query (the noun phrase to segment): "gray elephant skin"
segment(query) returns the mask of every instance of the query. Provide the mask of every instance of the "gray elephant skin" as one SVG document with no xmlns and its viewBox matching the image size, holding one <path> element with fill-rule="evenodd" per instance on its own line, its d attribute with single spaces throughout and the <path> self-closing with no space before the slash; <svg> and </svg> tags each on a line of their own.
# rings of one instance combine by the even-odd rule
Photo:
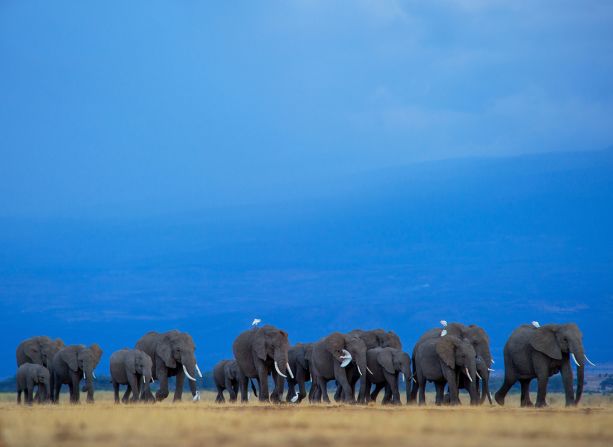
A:
<svg viewBox="0 0 613 447">
<path fill-rule="evenodd" d="M 288 352 L 290 344 L 287 333 L 271 325 L 267 325 L 260 327 L 255 327 L 242 333 L 233 342 L 233 353 L 240 370 L 239 386 L 242 402 L 248 402 L 248 379 L 256 379 L 260 388 L 259 399 L 262 402 L 268 401 L 281 402 L 285 378 L 294 376 L 288 362 Z M 272 375 L 275 386 L 271 394 L 269 391 L 268 376 Z"/>
<path fill-rule="evenodd" d="M 299 343 L 290 348 L 288 352 L 289 363 L 290 367 L 294 373 L 295 378 L 287 377 L 288 390 L 286 397 L 287 402 L 299 403 L 307 396 L 305 383 L 311 381 L 310 360 L 313 344 L 311 343 Z M 298 391 L 295 390 L 297 385 Z"/>
<path fill-rule="evenodd" d="M 310 364 L 313 383 L 316 388 L 313 392 L 312 397 L 313 402 L 330 402 L 327 390 L 327 383 L 331 380 L 335 380 L 340 388 L 342 402 L 355 403 L 354 389 L 348 379 L 346 369 L 353 361 L 359 375 L 363 380 L 360 391 L 362 401 L 365 401 L 364 395 L 366 391 L 366 387 L 364 374 L 367 374 L 366 353 L 366 345 L 362 339 L 356 336 L 335 332 L 313 344 Z"/>
<path fill-rule="evenodd" d="M 225 399 L 223 393 L 226 389 L 229 392 L 229 402 L 236 402 L 239 390 L 241 372 L 235 359 L 230 360 L 226 359 L 219 362 L 213 367 L 213 378 L 217 390 L 216 403 L 224 403 Z M 251 381 L 252 390 L 255 396 L 258 396 L 257 390 Z"/>
<path fill-rule="evenodd" d="M 94 386 L 93 381 L 95 378 L 94 371 L 100 360 L 102 353 L 101 348 L 96 344 L 92 344 L 89 348 L 82 345 L 74 345 L 66 346 L 58 351 L 53 358 L 51 371 L 51 380 L 52 400 L 57 403 L 59 400 L 60 391 L 63 384 L 68 385 L 70 393 L 70 403 L 78 403 L 80 400 L 80 394 L 79 383 L 82 378 L 86 380 L 86 384 L 84 388 L 87 392 L 87 402 L 94 402 Z"/>
<path fill-rule="evenodd" d="M 416 366 L 415 375 L 419 392 L 419 405 L 425 405 L 425 390 L 427 381 L 434 382 L 436 389 L 436 405 L 441 405 L 443 401 L 445 384 L 449 385 L 450 404 L 455 405 L 459 404 L 457 377 L 461 374 L 466 374 L 470 381 L 469 392 L 472 405 L 476 405 L 478 401 L 475 379 L 476 375 L 476 353 L 469 341 L 450 335 L 425 340 L 417 346 L 414 361 Z"/>
<path fill-rule="evenodd" d="M 196 348 L 193 339 L 189 334 L 176 330 L 172 330 L 164 333 L 160 333 L 153 331 L 147 333 L 137 342 L 135 348 L 144 352 L 153 360 L 153 378 L 159 381 L 159 388 L 154 398 L 159 401 L 163 400 L 169 395 L 168 382 L 169 377 L 176 376 L 176 386 L 173 401 L 181 401 L 185 379 L 187 376 L 193 400 L 199 400 L 196 377 L 203 377 L 196 361 L 195 352 Z M 152 395 L 141 397 L 144 399 L 151 399 Z"/>
<path fill-rule="evenodd" d="M 577 325 L 573 323 L 566 324 L 549 324 L 538 327 L 531 325 L 522 325 L 513 332 L 504 346 L 505 377 L 502 385 L 495 395 L 496 402 L 500 405 L 504 405 L 505 396 L 514 383 L 519 381 L 521 385 L 521 406 L 532 406 L 529 393 L 529 387 L 531 380 L 537 378 L 538 386 L 536 407 L 546 407 L 546 394 L 549 377 L 560 371 L 564 387 L 566 406 L 574 406 L 580 401 L 583 390 L 585 364 L 587 360 L 582 341 L 582 334 Z M 577 362 L 577 378 L 576 395 L 573 391 L 573 376 L 571 361 Z"/>
<path fill-rule="evenodd" d="M 142 351 L 137 349 L 128 349 L 126 348 L 113 353 L 110 358 L 110 369 L 111 379 L 114 391 L 114 397 L 115 403 L 120 403 L 119 392 L 120 385 L 128 385 L 121 401 L 127 403 L 129 399 L 133 402 L 138 402 L 141 398 L 146 401 L 155 401 L 150 390 L 150 384 L 153 380 L 152 375 L 152 360 L 149 355 Z M 132 399 L 129 398 L 132 392 Z"/>
<path fill-rule="evenodd" d="M 42 365 L 49 369 L 54 356 L 59 350 L 65 346 L 63 341 L 60 339 L 53 340 L 46 336 L 35 336 L 21 342 L 16 349 L 16 356 L 17 366 L 27 363 L 30 363 Z"/>
<path fill-rule="evenodd" d="M 367 350 L 379 347 L 385 348 L 389 347 L 402 350 L 402 344 L 400 338 L 395 332 L 382 329 L 367 330 L 355 329 L 348 333 L 348 335 L 357 337 L 363 340 Z M 346 369 L 347 377 L 353 393 L 358 380 L 362 380 L 358 397 L 358 403 L 364 403 L 368 398 L 369 387 L 366 387 L 365 381 L 366 377 L 361 375 L 358 370 L 355 363 L 352 362 Z M 337 402 L 341 399 L 341 388 L 338 386 L 334 397 Z M 391 389 L 385 385 L 387 399 L 391 398 Z M 375 400 L 379 391 L 378 389 L 375 393 Z"/>
<path fill-rule="evenodd" d="M 461 323 L 453 322 L 441 328 L 434 328 L 424 333 L 416 343 L 412 353 L 413 371 L 416 372 L 415 357 L 415 353 L 418 347 L 423 341 L 440 337 L 443 333 L 467 340 L 474 348 L 479 366 L 478 372 L 481 379 L 477 378 L 482 387 L 479 402 L 482 404 L 486 397 L 491 401 L 489 386 L 490 369 L 493 362 L 491 354 L 489 337 L 484 329 L 474 324 L 469 325 L 465 325 Z M 411 390 L 407 385 L 407 401 L 411 402 L 415 402 L 419 386 L 415 382 Z"/>
<path fill-rule="evenodd" d="M 399 349 L 388 347 L 378 347 L 367 350 L 367 358 L 368 374 L 366 374 L 366 382 L 367 390 L 370 391 L 371 386 L 374 384 L 376 388 L 372 395 L 368 392 L 366 395 L 367 402 L 371 400 L 376 400 L 377 392 L 384 387 L 389 387 L 390 392 L 386 394 L 382 402 L 384 405 L 389 403 L 397 405 L 401 404 L 398 381 L 402 374 L 405 381 L 411 377 L 411 367 L 410 358 L 408 354 Z"/>
<path fill-rule="evenodd" d="M 38 397 L 37 401 L 44 402 L 47 400 L 49 394 L 48 390 L 50 385 L 50 374 L 48 369 L 40 364 L 25 363 L 19 366 L 16 375 L 17 397 L 17 403 L 21 405 L 21 394 L 24 393 L 24 399 L 26 404 L 31 405 L 34 401 L 34 389 L 36 388 Z"/>
</svg>

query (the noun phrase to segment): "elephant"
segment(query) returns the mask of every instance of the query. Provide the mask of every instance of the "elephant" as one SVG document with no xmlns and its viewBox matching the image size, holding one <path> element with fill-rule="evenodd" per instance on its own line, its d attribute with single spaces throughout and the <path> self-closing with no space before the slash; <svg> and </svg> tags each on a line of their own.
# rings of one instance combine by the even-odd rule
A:
<svg viewBox="0 0 613 447">
<path fill-rule="evenodd" d="M 392 331 L 386 331 L 382 329 L 367 330 L 355 329 L 348 333 L 348 335 L 360 337 L 364 342 L 367 350 L 379 347 L 389 347 L 402 350 L 402 344 L 400 339 L 397 334 Z M 362 376 L 352 362 L 346 370 L 348 380 L 353 391 L 357 382 Z M 364 402 L 368 399 L 366 396 L 370 390 L 366 387 L 364 381 L 364 387 L 365 393 L 360 392 L 358 399 L 359 402 Z M 340 401 L 341 393 L 341 387 L 337 387 L 335 395 L 335 401 Z M 386 395 L 390 396 L 391 389 L 386 386 Z M 375 399 L 379 391 L 378 389 L 375 393 Z"/>
<path fill-rule="evenodd" d="M 223 360 L 217 363 L 213 369 L 213 376 L 217 391 L 217 395 L 215 401 L 217 403 L 224 403 L 225 399 L 223 393 L 226 389 L 230 395 L 229 402 L 236 402 L 239 389 L 239 384 L 241 373 L 236 360 L 232 360 Z M 258 396 L 257 390 L 251 381 L 252 390 L 255 396 Z"/>
<path fill-rule="evenodd" d="M 42 402 L 46 401 L 49 395 L 48 390 L 50 383 L 50 374 L 48 369 L 42 365 L 31 363 L 23 363 L 18 369 L 16 374 L 17 396 L 17 403 L 21 405 L 21 395 L 24 391 L 25 404 L 30 405 L 35 401 L 33 394 L 34 389 L 36 386 L 38 398 L 37 401 Z"/>
<path fill-rule="evenodd" d="M 458 393 L 457 377 L 461 374 L 466 374 L 470 381 L 469 392 L 471 400 L 471 405 L 476 405 L 478 401 L 475 379 L 476 375 L 476 354 L 471 342 L 452 335 L 444 336 L 425 340 L 417 346 L 414 362 L 416 366 L 415 375 L 419 389 L 419 405 L 425 405 L 425 390 L 427 381 L 434 382 L 436 387 L 436 405 L 443 404 L 445 382 L 449 385 L 450 405 L 460 404 Z"/>
<path fill-rule="evenodd" d="M 255 327 L 239 334 L 233 343 L 233 353 L 238 364 L 240 373 L 239 380 L 239 386 L 242 402 L 248 402 L 248 379 L 257 379 L 260 388 L 259 399 L 262 403 L 268 401 L 280 402 L 284 386 L 284 379 L 287 378 L 286 371 L 292 379 L 294 375 L 288 361 L 288 352 L 290 344 L 287 333 L 271 325 L 265 325 L 261 327 Z M 268 375 L 272 375 L 275 386 L 271 394 L 269 392 Z"/>
<path fill-rule="evenodd" d="M 110 358 L 110 371 L 114 392 L 114 397 L 115 403 L 119 403 L 119 385 L 127 385 L 127 388 L 121 400 L 123 403 L 127 403 L 131 392 L 132 394 L 131 402 L 137 402 L 142 394 L 144 400 L 153 401 L 150 389 L 150 384 L 153 380 L 152 373 L 152 358 L 144 352 L 136 349 L 128 349 L 126 348 L 113 353 Z"/>
<path fill-rule="evenodd" d="M 98 364 L 102 355 L 102 351 L 98 344 L 92 344 L 89 348 L 82 345 L 72 345 L 66 346 L 58 351 L 55 355 L 52 361 L 51 376 L 51 383 L 52 399 L 55 403 L 59 402 L 60 391 L 62 384 L 67 384 L 70 391 L 70 403 L 78 403 L 80 399 L 79 383 L 82 378 L 86 380 L 86 384 L 84 388 L 87 392 L 87 402 L 94 402 L 94 386 L 93 381 L 95 378 L 94 370 Z"/>
<path fill-rule="evenodd" d="M 181 401 L 185 377 L 188 378 L 193 401 L 201 400 L 197 385 L 196 374 L 202 379 L 202 374 L 197 364 L 195 354 L 196 347 L 191 336 L 187 333 L 176 330 L 172 330 L 164 333 L 160 333 L 153 331 L 147 333 L 136 343 L 135 348 L 144 352 L 153 360 L 153 379 L 159 380 L 159 388 L 155 396 L 155 400 L 162 401 L 169 395 L 168 382 L 169 377 L 176 376 L 176 386 L 173 401 Z M 141 396 L 142 400 L 154 399 L 149 390 L 149 396 Z"/>
<path fill-rule="evenodd" d="M 475 351 L 477 358 L 477 362 L 485 366 L 487 373 L 482 368 L 478 371 L 481 378 L 480 382 L 482 386 L 482 390 L 479 401 L 482 404 L 487 396 L 491 401 L 489 394 L 489 378 L 493 359 L 491 355 L 489 337 L 484 329 L 476 325 L 465 325 L 461 323 L 448 323 L 443 320 L 441 328 L 434 328 L 424 333 L 415 346 L 412 353 L 413 371 L 416 372 L 415 357 L 415 353 L 419 344 L 426 340 L 439 337 L 445 334 L 451 335 L 469 341 L 472 345 Z M 407 385 L 407 401 L 412 402 L 416 401 L 418 389 L 418 385 L 414 383 L 409 396 L 409 388 Z"/>
<path fill-rule="evenodd" d="M 358 372 L 362 379 L 360 392 L 361 402 L 365 402 L 366 385 L 364 376 L 367 372 L 366 353 L 366 346 L 363 340 L 358 337 L 335 332 L 313 344 L 310 366 L 313 383 L 317 388 L 313 391 L 312 400 L 318 403 L 323 398 L 324 402 L 330 402 L 327 391 L 327 383 L 331 380 L 336 380 L 337 386 L 341 388 L 341 397 L 344 402 L 355 403 L 355 398 L 353 389 L 347 378 L 346 368 L 353 361 Z"/>
<path fill-rule="evenodd" d="M 312 343 L 299 343 L 288 350 L 288 361 L 291 368 L 295 375 L 294 378 L 287 377 L 288 390 L 286 397 L 286 402 L 300 403 L 307 395 L 305 385 L 305 383 L 311 380 L 311 377 L 309 361 L 313 345 Z M 298 387 L 298 391 L 295 390 L 296 384 Z"/>
<path fill-rule="evenodd" d="M 548 380 L 554 374 L 561 373 L 565 391 L 566 406 L 574 406 L 578 404 L 583 393 L 585 362 L 591 363 L 585 354 L 582 339 L 582 334 L 577 325 L 573 323 L 540 325 L 535 321 L 532 325 L 522 325 L 515 329 L 504 346 L 504 353 L 505 375 L 503 384 L 494 396 L 497 403 L 503 406 L 506 394 L 515 382 L 519 381 L 521 385 L 521 407 L 533 406 L 530 399 L 529 388 L 531 380 L 536 378 L 538 382 L 538 387 L 536 407 L 546 407 L 546 396 Z M 571 359 L 577 366 L 577 375 L 576 396 L 573 392 L 573 374 L 571 364 Z"/>
<path fill-rule="evenodd" d="M 400 395 L 398 387 L 398 377 L 402 375 L 404 380 L 411 377 L 411 373 L 410 358 L 408 354 L 399 349 L 388 347 L 377 347 L 367 350 L 367 365 L 370 373 L 366 375 L 366 390 L 370 391 L 371 385 L 375 384 L 378 390 L 386 386 L 390 389 L 383 401 L 384 405 L 388 403 L 399 405 L 401 404 Z M 377 393 L 371 394 L 367 392 L 366 397 L 367 402 L 371 400 L 376 400 Z"/>
<path fill-rule="evenodd" d="M 64 347 L 64 342 L 60 339 L 53 340 L 46 336 L 35 336 L 21 342 L 16 349 L 16 358 L 18 367 L 26 363 L 30 363 L 42 365 L 48 369 L 51 367 L 51 363 L 55 354 L 62 348 Z"/>
</svg>

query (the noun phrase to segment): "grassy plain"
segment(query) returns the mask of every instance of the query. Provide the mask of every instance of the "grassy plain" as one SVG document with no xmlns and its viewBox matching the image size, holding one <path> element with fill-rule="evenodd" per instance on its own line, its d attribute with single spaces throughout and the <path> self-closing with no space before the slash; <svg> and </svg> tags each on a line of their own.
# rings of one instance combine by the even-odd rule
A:
<svg viewBox="0 0 613 447">
<path fill-rule="evenodd" d="M 565 409 L 562 395 L 549 395 L 551 406 L 545 410 L 519 409 L 516 396 L 509 396 L 507 406 L 444 408 L 431 406 L 391 408 L 372 403 L 369 407 L 338 405 L 262 405 L 254 403 L 217 405 L 212 401 L 213 393 L 205 393 L 203 401 L 196 403 L 187 402 L 175 404 L 165 402 L 152 405 L 114 405 L 111 393 L 97 393 L 95 405 L 69 405 L 64 398 L 63 404 L 28 407 L 16 406 L 14 393 L 0 396 L 0 447 L 37 446 L 95 447 L 114 446 L 154 447 L 159 446 L 247 446 L 251 447 L 298 446 L 322 447 L 441 446 L 445 445 L 502 447 L 524 445 L 537 446 L 613 446 L 613 399 L 588 395 L 579 408 Z"/>
</svg>

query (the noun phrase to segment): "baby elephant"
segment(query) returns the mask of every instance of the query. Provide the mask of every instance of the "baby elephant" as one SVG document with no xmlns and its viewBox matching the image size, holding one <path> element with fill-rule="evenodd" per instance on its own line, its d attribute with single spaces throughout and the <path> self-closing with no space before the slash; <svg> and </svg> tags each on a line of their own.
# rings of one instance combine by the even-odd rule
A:
<svg viewBox="0 0 613 447">
<path fill-rule="evenodd" d="M 152 359 L 144 352 L 137 349 L 123 349 L 113 353 L 110 358 L 110 366 L 111 378 L 114 390 L 115 403 L 119 403 L 119 385 L 127 385 L 127 389 L 121 400 L 126 404 L 132 391 L 132 395 L 131 402 L 137 402 L 142 394 L 142 400 L 147 401 L 155 400 L 150 390 L 150 382 L 153 382 L 152 375 Z"/>
<path fill-rule="evenodd" d="M 49 395 L 48 393 L 50 381 L 50 374 L 48 369 L 41 365 L 29 363 L 24 363 L 18 368 L 16 376 L 17 390 L 17 403 L 21 404 L 21 393 L 24 392 L 25 398 L 25 403 L 29 405 L 33 404 L 33 393 L 34 387 L 37 387 L 39 401 L 46 401 Z"/>
<path fill-rule="evenodd" d="M 398 385 L 398 379 L 400 375 L 404 381 L 411 377 L 410 358 L 408 354 L 399 349 L 388 347 L 385 348 L 377 347 L 367 350 L 367 360 L 368 370 L 366 376 L 366 390 L 370 391 L 372 383 L 376 385 L 375 391 L 370 396 L 366 393 L 366 400 L 376 400 L 377 393 L 384 387 L 387 389 L 382 403 L 400 405 L 401 403 Z"/>
<path fill-rule="evenodd" d="M 213 370 L 213 374 L 216 387 L 218 393 L 215 400 L 216 403 L 221 403 L 226 402 L 222 391 L 227 390 L 230 396 L 230 402 L 234 402 L 237 400 L 237 396 L 239 389 L 239 381 L 240 371 L 236 360 L 222 360 L 216 364 Z M 252 387 L 257 398 L 257 394 L 252 382 Z"/>
</svg>

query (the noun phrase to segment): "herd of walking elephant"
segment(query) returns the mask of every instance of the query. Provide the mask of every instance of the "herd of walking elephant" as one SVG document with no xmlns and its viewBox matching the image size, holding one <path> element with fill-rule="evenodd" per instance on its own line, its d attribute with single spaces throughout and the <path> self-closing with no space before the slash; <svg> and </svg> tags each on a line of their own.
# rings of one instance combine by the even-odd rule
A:
<svg viewBox="0 0 613 447">
<path fill-rule="evenodd" d="M 401 404 L 400 381 L 406 381 L 406 402 L 425 404 L 426 382 L 434 383 L 436 391 L 435 404 L 459 404 L 459 389 L 467 389 L 471 405 L 478 405 L 487 400 L 492 404 L 489 382 L 494 360 L 490 352 L 489 338 L 485 330 L 479 326 L 441 321 L 441 326 L 425 332 L 414 346 L 411 355 L 403 351 L 402 341 L 393 331 L 357 329 L 347 333 L 335 332 L 315 342 L 290 345 L 287 333 L 271 325 L 257 326 L 238 335 L 233 344 L 234 359 L 221 361 L 212 369 L 217 392 L 216 402 L 225 402 L 224 391 L 228 392 L 230 401 L 249 401 L 249 385 L 260 401 L 299 403 L 308 396 L 310 403 L 329 402 L 328 383 L 336 382 L 335 400 L 350 403 L 375 402 L 380 391 L 384 390 L 383 404 Z M 502 406 L 509 390 L 518 380 L 521 385 L 521 406 L 532 406 L 529 389 L 532 378 L 538 381 L 536 407 L 545 406 L 548 378 L 561 372 L 567 406 L 577 404 L 582 396 L 585 363 L 591 363 L 584 352 L 581 332 L 575 323 L 540 325 L 533 321 L 514 330 L 504 347 L 505 376 L 502 386 L 495 394 L 495 401 Z M 189 334 L 174 330 L 165 333 L 149 332 L 136 343 L 135 348 L 116 351 L 110 356 L 110 372 L 116 402 L 159 401 L 168 397 L 168 377 L 176 376 L 174 400 L 181 400 L 185 379 L 189 382 L 193 400 L 200 400 L 196 377 L 202 375 L 195 358 L 195 343 Z M 98 344 L 65 346 L 61 340 L 38 335 L 23 341 L 17 348 L 17 401 L 21 404 L 21 393 L 25 394 L 25 403 L 48 401 L 58 403 L 62 385 L 68 385 L 71 403 L 80 402 L 80 391 L 87 392 L 87 402 L 94 401 L 94 371 L 103 353 Z M 576 393 L 573 387 L 572 362 L 577 365 Z M 159 380 L 159 388 L 154 396 L 149 385 Z M 127 385 L 124 395 L 119 397 L 119 385 Z M 273 389 L 269 391 L 269 377 L 272 377 Z M 284 400 L 285 381 L 288 389 Z"/>
</svg>

